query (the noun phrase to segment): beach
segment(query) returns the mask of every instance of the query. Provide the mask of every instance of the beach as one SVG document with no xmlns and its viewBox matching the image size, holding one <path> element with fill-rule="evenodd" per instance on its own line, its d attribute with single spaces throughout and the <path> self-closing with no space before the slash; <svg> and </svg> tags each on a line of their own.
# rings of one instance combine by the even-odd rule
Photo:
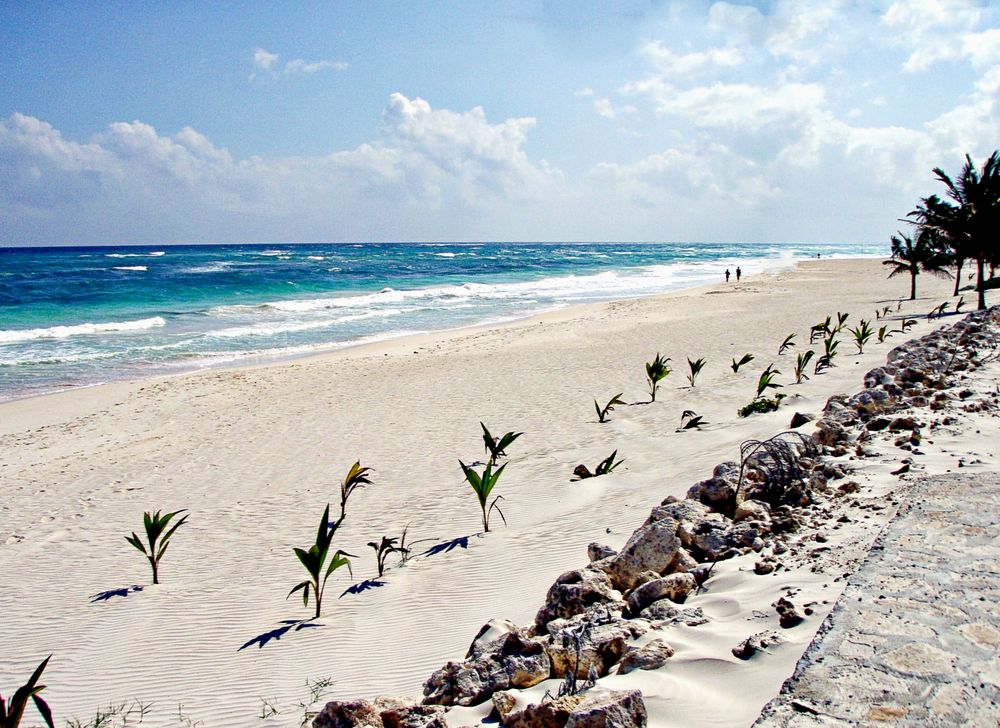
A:
<svg viewBox="0 0 1000 728">
<path fill-rule="evenodd" d="M 295 726 L 327 700 L 395 695 L 418 701 L 423 681 L 446 661 L 463 657 L 481 625 L 494 618 L 529 625 L 556 576 L 587 563 L 587 545 L 596 541 L 618 549 L 666 496 L 681 498 L 723 460 L 739 460 L 739 443 L 785 431 L 794 412 L 819 414 L 830 395 L 855 392 L 893 347 L 957 319 L 925 315 L 951 297 L 952 281 L 921 275 L 917 300 L 898 302 L 909 286 L 871 259 L 801 261 L 794 269 L 657 296 L 572 307 L 507 324 L 394 339 L 294 361 L 116 383 L 0 404 L 0 570 L 9 586 L 0 599 L 0 683 L 5 695 L 48 654 L 45 695 L 59 718 L 86 722 L 107 705 L 150 705 L 142 725 Z M 674 657 L 657 672 L 609 677 L 608 685 L 635 684 L 643 688 L 652 725 L 750 725 L 787 678 L 844 585 L 794 571 L 764 582 L 736 560 L 719 565 L 717 588 L 691 600 L 713 621 L 677 634 Z M 325 505 L 339 510 L 341 480 L 355 461 L 372 468 L 371 483 L 352 494 L 333 546 L 352 554 L 353 577 L 339 569 L 330 580 L 322 618 L 265 636 L 313 613 L 288 591 L 306 576 L 291 548 L 310 546 Z M 747 615 L 767 609 L 793 580 L 817 601 L 815 618 L 785 635 L 785 644 L 763 665 L 722 658 L 745 634 Z M 845 328 L 834 367 L 794 385 L 795 355 L 809 348 L 809 327 L 841 312 L 897 331 L 883 343 L 870 340 L 859 355 Z M 480 508 L 458 465 L 484 459 L 480 421 L 494 433 L 524 432 L 507 450 L 508 464 L 496 487 L 506 524 L 494 514 L 489 534 L 481 534 Z M 149 566 L 124 538 L 142 525 L 142 513 L 161 509 L 190 511 L 160 566 L 162 584 L 150 585 Z M 373 542 L 405 530 L 414 555 L 404 566 L 391 554 L 384 578 L 363 591 L 338 598 L 347 587 L 377 577 Z M 735 411 L 753 399 L 760 372 L 773 363 L 786 398 L 777 411 L 740 419 Z M 845 558 L 859 562 L 878 530 L 876 519 L 841 531 Z M 671 357 L 672 370 L 651 404 L 643 366 L 658 353 Z M 953 446 L 982 449 L 977 467 L 996 469 L 988 430 L 954 437 Z M 595 466 L 614 451 L 624 463 L 607 476 L 570 482 L 576 465 Z M 601 425 L 593 407 L 620 392 L 624 400 Z M 678 431 L 684 410 L 693 410 L 707 422 L 700 430 Z M 707 360 L 693 387 L 687 382 L 688 358 Z M 869 474 L 874 484 L 894 482 L 886 463 Z M 468 708 L 454 725 L 480 721 L 486 713 Z M 755 358 L 734 373 L 729 362 L 748 353 Z M 779 356 L 778 346 L 793 332 L 795 347 Z M 926 466 L 943 471 L 951 463 L 944 454 Z M 896 330 L 907 316 L 916 322 L 905 334 Z M 892 310 L 886 321 L 873 321 L 884 306 Z"/>
</svg>

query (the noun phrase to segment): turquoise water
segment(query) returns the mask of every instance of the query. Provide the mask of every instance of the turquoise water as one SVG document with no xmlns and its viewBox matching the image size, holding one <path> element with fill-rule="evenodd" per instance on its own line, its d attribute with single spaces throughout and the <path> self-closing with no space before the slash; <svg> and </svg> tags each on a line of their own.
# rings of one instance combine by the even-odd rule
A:
<svg viewBox="0 0 1000 728">
<path fill-rule="evenodd" d="M 644 296 L 722 280 L 723 270 L 740 265 L 747 275 L 790 265 L 795 258 L 882 254 L 884 245 L 815 244 L 805 245 L 731 244 L 297 244 L 201 246 L 0 248 L 0 401 L 113 380 L 303 355 L 414 333 L 511 320 L 574 304 Z"/>
</svg>

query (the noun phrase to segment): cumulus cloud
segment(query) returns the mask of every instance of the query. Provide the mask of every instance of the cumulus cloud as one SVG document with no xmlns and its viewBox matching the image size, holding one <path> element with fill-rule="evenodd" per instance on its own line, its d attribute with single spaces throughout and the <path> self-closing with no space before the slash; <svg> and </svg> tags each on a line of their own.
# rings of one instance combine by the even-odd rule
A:
<svg viewBox="0 0 1000 728">
<path fill-rule="evenodd" d="M 17 113 L 0 122 L 0 240 L 7 242 L 99 242 L 267 240 L 406 239 L 436 230 L 431 237 L 471 235 L 517 209 L 530 210 L 534 200 L 562 184 L 561 173 L 544 162 L 531 162 L 522 148 L 536 120 L 524 117 L 491 124 L 480 107 L 464 113 L 432 108 L 427 101 L 393 93 L 384 111 L 381 136 L 369 143 L 317 157 L 236 158 L 191 127 L 169 136 L 140 121 L 114 123 L 88 142 L 70 140 L 44 121 Z"/>
<path fill-rule="evenodd" d="M 256 48 L 253 53 L 252 60 L 255 71 L 248 77 L 252 80 L 256 78 L 258 71 L 268 75 L 275 75 L 280 69 L 284 75 L 310 75 L 327 70 L 344 71 L 350 66 L 347 62 L 330 60 L 309 61 L 299 58 L 288 60 L 282 65 L 280 61 L 280 55 L 261 48 Z"/>
</svg>

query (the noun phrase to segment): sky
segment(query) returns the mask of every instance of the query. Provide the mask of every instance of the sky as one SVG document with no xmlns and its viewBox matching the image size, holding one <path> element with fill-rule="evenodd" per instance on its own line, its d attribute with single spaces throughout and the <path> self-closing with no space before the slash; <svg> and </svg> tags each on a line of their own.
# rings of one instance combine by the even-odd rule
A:
<svg viewBox="0 0 1000 728">
<path fill-rule="evenodd" d="M 890 237 L 922 196 L 943 191 L 930 172 L 935 165 L 957 174 L 968 152 L 978 163 L 1000 145 L 1000 3 L 989 0 L 769 0 L 758 2 L 527 0 L 500 3 L 408 2 L 20 2 L 0 0 L 0 245 L 384 241 L 643 241 L 876 242 Z"/>
</svg>

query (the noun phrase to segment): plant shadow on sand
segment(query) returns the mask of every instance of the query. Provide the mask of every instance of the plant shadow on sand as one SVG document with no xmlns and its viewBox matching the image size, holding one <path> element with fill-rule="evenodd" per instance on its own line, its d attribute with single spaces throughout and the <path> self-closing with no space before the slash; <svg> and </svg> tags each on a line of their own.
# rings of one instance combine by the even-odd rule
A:
<svg viewBox="0 0 1000 728">
<path fill-rule="evenodd" d="M 125 598 L 134 593 L 143 591 L 145 587 L 134 584 L 133 585 L 116 589 L 107 590 L 93 595 L 90 598 L 91 603 L 105 601 L 109 601 L 115 597 L 120 597 Z"/>
<path fill-rule="evenodd" d="M 457 548 L 468 549 L 468 544 L 470 536 L 464 536 L 453 539 L 444 541 L 433 546 L 419 555 L 426 557 L 449 552 Z"/>
<path fill-rule="evenodd" d="M 279 640 L 287 633 L 291 631 L 298 631 L 307 628 L 324 626 L 309 619 L 303 620 L 282 620 L 282 626 L 270 631 L 261 634 L 248 641 L 236 651 L 240 651 L 255 644 L 261 649 L 269 642 Z"/>
<path fill-rule="evenodd" d="M 359 594 L 366 591 L 387 585 L 385 581 L 381 579 L 368 579 L 351 586 L 346 589 L 338 598 L 342 598 L 346 595 L 351 594 Z"/>
</svg>

